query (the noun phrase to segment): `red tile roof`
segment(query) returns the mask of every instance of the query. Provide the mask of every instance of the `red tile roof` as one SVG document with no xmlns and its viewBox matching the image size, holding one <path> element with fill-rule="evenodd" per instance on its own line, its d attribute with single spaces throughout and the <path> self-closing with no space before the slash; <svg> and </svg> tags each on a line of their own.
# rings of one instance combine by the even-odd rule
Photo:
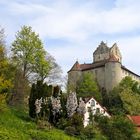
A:
<svg viewBox="0 0 140 140">
<path fill-rule="evenodd" d="M 118 62 L 117 58 L 114 56 L 110 56 L 110 58 L 105 60 L 98 61 L 93 63 L 85 64 L 86 63 L 82 64 L 78 64 L 80 63 L 77 61 L 76 62 L 68 72 L 69 73 L 71 71 L 84 71 L 93 69 L 105 66 L 106 63 L 109 62 Z M 135 73 L 131 71 L 124 66 L 122 64 L 121 68 L 129 72 L 130 73 L 131 73 L 139 77 L 140 79 L 140 75 L 138 75 Z"/>
<path fill-rule="evenodd" d="M 129 117 L 133 123 L 137 126 L 140 126 L 140 116 L 129 116 Z"/>
<path fill-rule="evenodd" d="M 81 64 L 80 66 L 81 70 L 87 69 L 91 68 L 93 64 Z"/>
<path fill-rule="evenodd" d="M 79 64 L 78 61 L 76 62 L 70 70 L 71 72 L 71 70 L 76 71 L 83 71 L 92 69 L 104 66 L 107 61 L 108 60 L 104 60 L 102 61 L 96 62 L 88 64 Z"/>
<path fill-rule="evenodd" d="M 76 61 L 76 62 L 71 69 L 72 70 L 77 70 L 75 71 L 80 70 L 81 70 L 80 65 L 78 61 Z"/>
</svg>

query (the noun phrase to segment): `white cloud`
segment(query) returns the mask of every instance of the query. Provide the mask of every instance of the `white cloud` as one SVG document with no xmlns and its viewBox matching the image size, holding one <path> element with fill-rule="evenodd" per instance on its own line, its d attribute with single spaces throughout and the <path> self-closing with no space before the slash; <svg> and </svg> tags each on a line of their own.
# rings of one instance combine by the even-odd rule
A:
<svg viewBox="0 0 140 140">
<path fill-rule="evenodd" d="M 86 7 L 85 5 L 84 5 L 75 8 L 75 7 L 71 5 L 67 2 L 63 3 L 58 3 L 52 6 L 53 12 L 46 12 L 46 15 L 44 14 L 32 21 L 31 24 L 32 25 L 40 32 L 42 36 L 46 36 L 53 38 L 63 38 L 71 40 L 80 41 L 86 40 L 89 36 L 103 33 L 106 34 L 113 34 L 125 32 L 129 32 L 131 31 L 140 29 L 140 15 L 138 14 L 140 11 L 138 4 L 128 5 L 132 2 L 129 0 L 128 4 L 124 4 L 127 3 L 126 1 L 122 2 L 119 0 L 115 2 L 116 6 L 109 10 L 101 10 L 95 9 L 95 6 L 91 7 L 87 1 Z"/>
<path fill-rule="evenodd" d="M 13 36 L 16 30 L 19 30 L 19 27 L 24 24 L 31 25 L 36 32 L 38 32 L 43 40 L 48 39 L 56 39 L 67 40 L 70 44 L 57 45 L 56 42 L 53 46 L 48 46 L 47 50 L 56 58 L 57 62 L 61 65 L 64 70 L 64 72 L 68 71 L 72 64 L 77 58 L 83 63 L 84 60 L 92 61 L 92 53 L 97 46 L 99 42 L 105 38 L 109 41 L 111 45 L 115 42 L 117 42 L 122 52 L 123 56 L 124 63 L 135 71 L 140 73 L 138 66 L 137 68 L 139 52 L 140 52 L 139 46 L 140 34 L 139 36 L 140 24 L 140 1 L 138 0 L 120 0 L 112 1 L 113 5 L 108 6 L 108 8 L 104 7 L 104 0 L 90 0 L 88 1 L 86 0 L 82 3 L 75 3 L 75 0 L 55 0 L 51 1 L 37 2 L 33 1 L 27 2 L 16 1 L 10 2 L 7 0 L 4 1 L 0 1 L 0 6 L 3 5 L 2 8 L 6 7 L 3 14 L 0 9 L 0 13 L 1 18 L 0 20 L 1 24 L 6 28 L 10 37 Z M 135 31 L 138 35 L 133 36 L 129 37 L 129 34 L 133 34 Z M 127 37 L 123 36 L 117 37 L 121 34 L 127 35 Z"/>
</svg>

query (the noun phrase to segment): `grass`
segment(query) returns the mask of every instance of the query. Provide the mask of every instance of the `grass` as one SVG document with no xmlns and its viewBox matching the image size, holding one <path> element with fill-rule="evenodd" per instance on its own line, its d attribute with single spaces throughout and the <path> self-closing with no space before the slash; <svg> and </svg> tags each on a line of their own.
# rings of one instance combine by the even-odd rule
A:
<svg viewBox="0 0 140 140">
<path fill-rule="evenodd" d="M 8 106 L 4 103 L 0 103 L 0 140 L 77 140 L 77 138 L 71 137 L 65 134 L 63 131 L 53 128 L 50 130 L 45 129 L 41 130 L 42 129 L 37 129 L 37 126 L 35 122 L 34 122 L 29 118 L 27 113 L 20 110 L 20 111 L 16 109 L 7 107 Z"/>
</svg>

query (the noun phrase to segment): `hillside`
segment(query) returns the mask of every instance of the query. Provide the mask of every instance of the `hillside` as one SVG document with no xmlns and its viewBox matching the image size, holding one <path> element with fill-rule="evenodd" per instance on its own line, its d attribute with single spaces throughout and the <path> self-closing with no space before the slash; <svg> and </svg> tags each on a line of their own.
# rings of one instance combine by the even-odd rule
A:
<svg viewBox="0 0 140 140">
<path fill-rule="evenodd" d="M 51 130 L 43 129 L 37 129 L 37 127 L 36 123 L 31 120 L 28 116 L 27 112 L 23 112 L 21 109 L 20 111 L 14 108 L 9 108 L 4 102 L 0 104 L 0 140 L 64 140 L 77 140 L 77 138 L 74 138 L 66 135 L 63 131 L 53 128 Z"/>
</svg>

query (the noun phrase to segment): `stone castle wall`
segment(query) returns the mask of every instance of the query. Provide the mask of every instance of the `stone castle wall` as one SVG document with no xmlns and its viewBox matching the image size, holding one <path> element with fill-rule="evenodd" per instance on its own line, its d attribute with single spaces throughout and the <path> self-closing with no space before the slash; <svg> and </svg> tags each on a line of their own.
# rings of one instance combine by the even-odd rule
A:
<svg viewBox="0 0 140 140">
<path fill-rule="evenodd" d="M 82 72 L 80 71 L 70 71 L 68 74 L 68 89 L 69 87 L 71 91 L 75 91 L 77 83 L 80 79 L 82 75 Z"/>
<path fill-rule="evenodd" d="M 110 48 L 103 42 L 101 42 L 101 44 L 97 48 L 93 54 L 93 63 L 91 63 L 91 66 L 94 65 L 100 64 L 100 62 L 106 62 L 103 64 L 97 66 L 99 67 L 91 67 L 90 70 L 88 65 L 88 69 L 82 69 L 82 67 L 83 65 L 87 66 L 85 64 L 80 65 L 77 61 L 75 64 L 75 66 L 73 66 L 74 70 L 72 68 L 68 73 L 68 83 L 71 87 L 75 88 L 78 80 L 82 77 L 82 73 L 84 73 L 91 72 L 97 81 L 99 86 L 100 86 L 100 89 L 104 88 L 108 91 L 112 90 L 113 88 L 113 87 L 117 86 L 120 81 L 126 76 L 128 76 L 132 77 L 132 79 L 137 81 L 140 82 L 140 76 L 130 71 L 123 66 L 122 65 L 121 63 L 122 57 L 118 47 L 116 43 Z M 75 68 L 78 68 L 76 72 Z"/>
<path fill-rule="evenodd" d="M 109 59 L 109 51 L 108 53 L 98 54 L 94 55 L 93 57 L 93 61 L 96 62 L 107 59 Z"/>
<path fill-rule="evenodd" d="M 115 86 L 117 86 L 122 79 L 121 72 L 121 64 L 118 62 L 109 62 L 105 64 L 105 89 L 108 91 L 112 90 Z"/>
</svg>

